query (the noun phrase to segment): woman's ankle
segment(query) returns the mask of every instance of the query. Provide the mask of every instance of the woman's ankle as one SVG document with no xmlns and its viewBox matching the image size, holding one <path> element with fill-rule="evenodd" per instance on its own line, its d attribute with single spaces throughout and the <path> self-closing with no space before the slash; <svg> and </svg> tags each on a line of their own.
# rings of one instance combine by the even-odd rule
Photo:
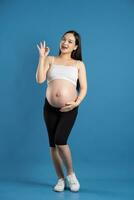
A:
<svg viewBox="0 0 134 200">
<path fill-rule="evenodd" d="M 67 176 L 73 174 L 74 173 L 73 169 L 72 171 L 68 171 L 67 174 Z"/>
<path fill-rule="evenodd" d="M 63 176 L 58 176 L 58 179 L 65 179 L 65 177 Z"/>
</svg>

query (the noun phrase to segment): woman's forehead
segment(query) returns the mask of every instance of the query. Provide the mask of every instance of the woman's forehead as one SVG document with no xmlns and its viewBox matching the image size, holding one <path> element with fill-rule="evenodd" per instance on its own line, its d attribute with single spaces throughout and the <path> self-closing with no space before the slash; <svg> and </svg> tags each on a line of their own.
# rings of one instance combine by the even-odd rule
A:
<svg viewBox="0 0 134 200">
<path fill-rule="evenodd" d="M 63 37 L 67 39 L 69 39 L 73 41 L 75 41 L 75 38 L 73 34 L 72 33 L 68 33 L 63 36 Z"/>
</svg>

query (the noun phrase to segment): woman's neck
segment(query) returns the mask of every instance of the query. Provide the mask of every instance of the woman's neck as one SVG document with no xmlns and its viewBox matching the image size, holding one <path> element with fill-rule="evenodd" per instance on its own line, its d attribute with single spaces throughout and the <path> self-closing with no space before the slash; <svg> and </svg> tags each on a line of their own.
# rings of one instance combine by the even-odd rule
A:
<svg viewBox="0 0 134 200">
<path fill-rule="evenodd" d="M 59 57 L 64 60 L 72 60 L 71 55 L 69 54 L 60 54 Z"/>
</svg>

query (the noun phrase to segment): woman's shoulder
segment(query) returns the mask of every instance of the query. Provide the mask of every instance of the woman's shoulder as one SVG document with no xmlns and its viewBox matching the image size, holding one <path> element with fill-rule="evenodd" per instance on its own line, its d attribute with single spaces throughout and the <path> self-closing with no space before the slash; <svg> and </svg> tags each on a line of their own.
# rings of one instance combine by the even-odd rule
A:
<svg viewBox="0 0 134 200">
<path fill-rule="evenodd" d="M 79 70 L 84 67 L 85 67 L 85 63 L 83 61 L 79 60 L 77 60 L 77 64 L 78 70 Z"/>
<path fill-rule="evenodd" d="M 50 67 L 54 62 L 55 56 L 52 55 L 50 56 L 51 55 L 47 56 L 48 62 Z"/>
<path fill-rule="evenodd" d="M 80 64 L 78 65 L 83 65 L 84 63 L 84 61 L 78 60 L 76 61 Z"/>
<path fill-rule="evenodd" d="M 54 58 L 54 56 L 50 55 L 52 56 L 48 55 L 50 56 L 47 56 L 48 60 L 51 62 Z"/>
</svg>

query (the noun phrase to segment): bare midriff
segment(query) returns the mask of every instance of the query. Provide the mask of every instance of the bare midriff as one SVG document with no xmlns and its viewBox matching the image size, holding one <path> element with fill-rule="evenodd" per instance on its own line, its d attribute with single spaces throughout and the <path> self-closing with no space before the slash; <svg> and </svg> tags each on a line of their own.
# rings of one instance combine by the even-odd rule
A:
<svg viewBox="0 0 134 200">
<path fill-rule="evenodd" d="M 78 93 L 75 85 L 69 81 L 68 80 L 60 79 L 56 79 L 51 81 L 50 81 L 47 87 L 46 92 L 46 97 L 48 101 L 52 106 L 60 108 L 61 107 L 65 106 L 66 103 L 70 101 L 75 101 L 77 99 Z"/>
</svg>

